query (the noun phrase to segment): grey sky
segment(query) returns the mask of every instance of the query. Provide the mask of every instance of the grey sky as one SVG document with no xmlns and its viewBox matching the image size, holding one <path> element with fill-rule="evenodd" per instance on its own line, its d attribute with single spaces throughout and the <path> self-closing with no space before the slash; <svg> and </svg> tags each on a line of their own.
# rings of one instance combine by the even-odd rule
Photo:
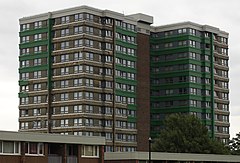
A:
<svg viewBox="0 0 240 163">
<path fill-rule="evenodd" d="M 89 6 L 101 9 L 107 9 L 126 14 L 143 13 L 150 15 L 154 17 L 154 25 L 162 25 L 186 21 L 192 21 L 201 24 L 208 24 L 219 28 L 230 33 L 229 45 L 230 63 L 230 108 L 231 115 L 230 118 L 231 127 L 230 129 L 231 137 L 240 131 L 240 100 L 237 98 L 240 97 L 240 64 L 238 63 L 240 60 L 240 43 L 239 45 L 240 35 L 239 29 L 240 27 L 240 0 L 169 0 L 165 1 L 161 0 L 120 0 L 116 1 L 112 0 L 40 0 L 0 0 L 0 18 L 1 22 L 0 29 L 0 53 L 1 57 L 0 62 L 0 74 L 1 78 L 0 83 L 0 130 L 18 130 L 18 70 L 18 34 L 19 30 L 18 19 L 26 16 L 73 7 L 83 5 L 89 5 Z"/>
</svg>

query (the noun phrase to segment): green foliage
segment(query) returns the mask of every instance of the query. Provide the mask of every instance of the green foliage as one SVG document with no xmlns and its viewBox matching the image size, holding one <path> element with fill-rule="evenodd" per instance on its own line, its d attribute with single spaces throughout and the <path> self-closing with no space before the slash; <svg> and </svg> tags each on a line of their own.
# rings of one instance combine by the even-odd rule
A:
<svg viewBox="0 0 240 163">
<path fill-rule="evenodd" d="M 174 114 L 170 115 L 165 119 L 164 124 L 165 128 L 161 130 L 158 136 L 154 141 L 152 146 L 152 150 L 155 151 L 164 152 L 187 153 L 206 153 L 223 154 L 227 154 L 229 153 L 222 143 L 212 140 L 209 138 L 208 131 L 206 127 L 202 125 L 199 119 L 192 115 L 178 114 Z"/>
<path fill-rule="evenodd" d="M 240 155 L 240 131 L 238 134 L 237 133 L 235 138 L 232 138 L 232 140 L 230 140 L 229 145 L 230 151 L 231 149 L 231 154 L 236 155 Z"/>
</svg>

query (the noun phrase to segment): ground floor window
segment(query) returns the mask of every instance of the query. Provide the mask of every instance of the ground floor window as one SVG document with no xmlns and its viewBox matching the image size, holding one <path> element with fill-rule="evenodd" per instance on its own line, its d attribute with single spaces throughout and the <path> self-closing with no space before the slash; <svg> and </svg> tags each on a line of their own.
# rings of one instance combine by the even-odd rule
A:
<svg viewBox="0 0 240 163">
<path fill-rule="evenodd" d="M 98 157 L 99 155 L 99 147 L 98 146 L 84 145 L 82 149 L 83 149 L 82 152 L 82 156 L 89 157 L 89 156 L 92 157 Z"/>
<path fill-rule="evenodd" d="M 20 147 L 19 142 L 11 141 L 0 141 L 0 154 L 20 154 Z"/>
<path fill-rule="evenodd" d="M 25 144 L 25 153 L 27 154 L 40 155 L 44 155 L 44 144 L 42 143 L 28 142 Z"/>
</svg>

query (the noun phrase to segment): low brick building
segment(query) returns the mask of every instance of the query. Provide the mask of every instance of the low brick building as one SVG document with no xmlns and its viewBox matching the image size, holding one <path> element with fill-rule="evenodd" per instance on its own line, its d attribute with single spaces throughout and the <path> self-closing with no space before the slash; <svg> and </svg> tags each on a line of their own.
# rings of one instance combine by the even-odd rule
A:
<svg viewBox="0 0 240 163">
<path fill-rule="evenodd" d="M 232 155 L 226 155 L 206 154 L 201 154 L 181 153 L 172 153 L 156 152 L 152 152 L 151 155 L 151 163 L 240 163 L 240 156 Z M 147 152 L 107 152 L 109 153 L 105 153 L 104 160 L 105 158 L 105 163 L 148 163 L 149 157 L 149 153 Z"/>
<path fill-rule="evenodd" d="M 97 137 L 73 136 L 68 135 L 52 134 L 29 133 L 15 132 L 4 131 L 0 131 L 0 163 L 78 163 L 82 162 L 93 163 L 104 163 L 103 153 L 104 153 L 105 138 Z"/>
</svg>

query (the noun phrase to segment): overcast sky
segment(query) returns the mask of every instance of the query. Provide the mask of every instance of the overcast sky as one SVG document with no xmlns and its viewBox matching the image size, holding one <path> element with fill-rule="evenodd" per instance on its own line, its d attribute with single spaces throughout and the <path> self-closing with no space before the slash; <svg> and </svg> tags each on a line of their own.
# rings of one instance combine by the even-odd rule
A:
<svg viewBox="0 0 240 163">
<path fill-rule="evenodd" d="M 154 17 L 154 25 L 162 25 L 186 21 L 192 21 L 196 23 L 212 25 L 230 33 L 229 43 L 230 69 L 230 114 L 231 112 L 230 121 L 231 125 L 230 130 L 231 137 L 240 131 L 240 63 L 240 0 L 159 0 L 0 0 L 0 18 L 1 22 L 0 29 L 0 53 L 1 57 L 0 62 L 0 115 L 0 130 L 18 130 L 18 90 L 18 45 L 19 41 L 18 34 L 19 30 L 18 19 L 24 17 L 47 12 L 83 5 L 87 5 L 95 8 L 112 10 L 118 12 L 126 14 L 142 13 L 150 15 Z"/>
</svg>

